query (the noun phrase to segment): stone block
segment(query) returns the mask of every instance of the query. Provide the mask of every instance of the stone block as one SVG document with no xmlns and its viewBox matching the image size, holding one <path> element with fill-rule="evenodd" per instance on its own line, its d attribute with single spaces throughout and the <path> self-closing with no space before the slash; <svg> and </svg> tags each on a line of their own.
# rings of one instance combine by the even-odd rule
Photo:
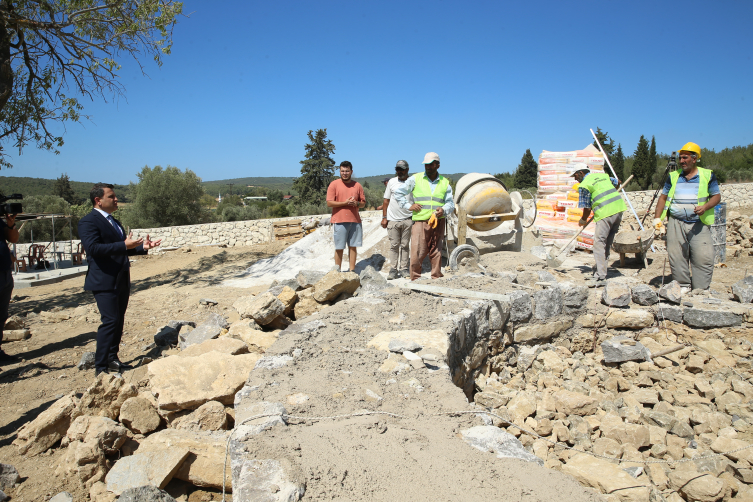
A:
<svg viewBox="0 0 753 502">
<path fill-rule="evenodd" d="M 566 312 L 580 310 L 586 307 L 589 296 L 589 289 L 585 286 L 577 286 L 570 283 L 561 283 L 558 288 L 562 291 L 563 308 Z"/>
<path fill-rule="evenodd" d="M 499 458 L 511 458 L 521 460 L 538 464 L 543 466 L 544 461 L 538 457 L 528 452 L 523 446 L 518 439 L 514 436 L 494 426 L 477 426 L 466 430 L 461 431 L 464 440 L 470 445 L 484 452 L 490 452 L 494 454 Z"/>
<path fill-rule="evenodd" d="M 182 350 L 192 345 L 199 344 L 210 339 L 216 338 L 221 334 L 223 330 L 228 328 L 228 321 L 222 316 L 212 312 L 205 321 L 187 334 L 184 340 L 180 340 L 179 345 Z"/>
<path fill-rule="evenodd" d="M 657 309 L 657 314 L 660 320 L 668 320 L 677 323 L 683 323 L 683 312 L 682 308 L 674 306 L 668 306 L 665 304 L 660 304 Z"/>
<path fill-rule="evenodd" d="M 526 324 L 515 328 L 514 333 L 514 342 L 519 343 L 534 344 L 544 342 L 549 340 L 570 328 L 573 324 L 571 320 L 560 320 L 542 324 Z"/>
<path fill-rule="evenodd" d="M 536 291 L 533 293 L 534 307 L 533 317 L 538 320 L 545 320 L 558 315 L 562 312 L 563 304 L 562 294 L 559 288 L 555 287 L 544 290 Z"/>
<path fill-rule="evenodd" d="M 510 315 L 509 319 L 514 322 L 526 322 L 531 318 L 532 314 L 531 296 L 526 291 L 516 291 L 518 290 L 507 293 L 510 298 Z"/>
<path fill-rule="evenodd" d="M 101 372 L 96 382 L 85 391 L 78 404 L 79 414 L 102 416 L 115 420 L 119 417 L 120 409 L 123 403 L 129 398 L 137 396 L 138 392 L 135 386 L 126 382 L 125 378 L 121 378 Z"/>
<path fill-rule="evenodd" d="M 721 310 L 715 310 L 695 308 L 685 308 L 683 312 L 683 322 L 689 326 L 702 329 L 739 326 L 742 324 L 742 315 L 736 314 L 732 312 Z"/>
<path fill-rule="evenodd" d="M 227 414 L 224 405 L 216 401 L 208 401 L 188 415 L 180 419 L 174 428 L 178 429 L 200 431 L 218 431 L 227 429 Z"/>
<path fill-rule="evenodd" d="M 749 303 L 753 302 L 753 276 L 750 275 L 733 284 L 731 288 L 733 293 L 734 299 L 741 303 Z"/>
<path fill-rule="evenodd" d="M 314 286 L 319 280 L 323 278 L 325 274 L 324 272 L 307 270 L 300 270 L 296 276 L 297 284 L 303 289 L 310 288 Z"/>
<path fill-rule="evenodd" d="M 615 307 L 625 307 L 631 304 L 631 288 L 626 284 L 612 281 L 607 283 L 602 292 L 602 303 L 608 306 Z"/>
<path fill-rule="evenodd" d="M 651 287 L 645 284 L 638 284 L 631 288 L 632 301 L 639 305 L 646 306 L 650 306 L 658 303 L 658 295 Z"/>
<path fill-rule="evenodd" d="M 94 369 L 95 365 L 95 352 L 85 352 L 82 356 L 76 367 L 80 370 L 89 370 Z"/>
<path fill-rule="evenodd" d="M 305 485 L 301 479 L 295 475 L 297 469 L 291 465 L 287 459 L 258 459 L 252 458 L 247 454 L 238 453 L 231 456 L 233 495 L 233 499 L 242 502 L 248 501 L 291 502 L 300 500 L 305 492 Z"/>
<path fill-rule="evenodd" d="M 171 496 L 165 491 L 155 486 L 148 485 L 134 488 L 129 488 L 123 491 L 117 501 L 118 502 L 177 502 L 176 499 Z M 92 498 L 92 502 L 100 502 L 100 501 Z"/>
<path fill-rule="evenodd" d="M 6 491 L 10 491 L 14 489 L 16 485 L 20 483 L 21 479 L 19 474 L 16 468 L 9 464 L 0 463 L 0 489 Z"/>
<path fill-rule="evenodd" d="M 616 500 L 627 502 L 648 502 L 650 490 L 646 483 L 635 479 L 618 465 L 606 460 L 597 458 L 584 453 L 577 453 L 568 459 L 566 464 L 561 468 L 562 472 L 573 476 L 582 484 L 593 488 L 605 494 L 612 494 Z"/>
<path fill-rule="evenodd" d="M 3 333 L 3 342 L 21 341 L 27 339 L 31 337 L 31 331 L 28 329 L 18 329 L 16 330 L 5 330 Z"/>
<path fill-rule="evenodd" d="M 602 342 L 601 346 L 604 356 L 604 362 L 609 363 L 616 363 L 630 361 L 646 361 L 650 359 L 650 354 L 647 348 L 640 343 L 630 338 L 623 336 L 618 336 Z"/>
<path fill-rule="evenodd" d="M 121 423 L 127 427 L 132 431 L 139 434 L 147 434 L 156 430 L 161 425 L 161 419 L 156 409 L 150 401 L 141 397 L 133 397 L 126 400 L 121 407 L 119 419 Z"/>
<path fill-rule="evenodd" d="M 295 306 L 294 310 L 295 320 L 301 320 L 329 306 L 329 303 L 319 303 L 311 296 L 306 296 L 299 299 Z"/>
<path fill-rule="evenodd" d="M 294 310 L 295 305 L 298 300 L 298 296 L 295 290 L 288 286 L 284 286 L 279 294 L 276 295 L 279 300 L 283 303 L 284 308 L 283 315 L 287 317 L 292 317 Z"/>
<path fill-rule="evenodd" d="M 111 455 L 117 453 L 120 448 L 125 442 L 127 438 L 127 430 L 115 421 L 105 417 L 83 415 L 76 418 L 72 423 L 67 432 L 65 441 L 71 442 L 77 441 L 94 444 L 105 453 Z"/>
<path fill-rule="evenodd" d="M 572 415 L 585 416 L 594 414 L 597 409 L 597 405 L 598 401 L 594 398 L 579 393 L 562 390 L 554 393 L 555 405 L 557 411 L 566 415 Z"/>
<path fill-rule="evenodd" d="M 36 418 L 19 429 L 16 438 L 12 443 L 18 447 L 19 453 L 23 455 L 34 455 L 44 452 L 64 437 L 71 423 L 80 413 L 76 407 L 75 392 L 58 400 Z"/>
<path fill-rule="evenodd" d="M 351 272 L 344 272 L 330 271 L 314 285 L 312 295 L 313 299 L 320 303 L 329 302 L 334 300 L 343 293 L 353 294 L 360 285 L 360 279 L 357 273 Z"/>
<path fill-rule="evenodd" d="M 148 485 L 155 486 L 161 489 L 165 487 L 189 455 L 189 450 L 184 447 L 172 447 L 156 452 L 143 452 L 139 451 L 133 455 L 124 457 L 117 461 L 106 477 L 107 490 L 118 495 L 128 489 L 142 487 Z"/>
</svg>

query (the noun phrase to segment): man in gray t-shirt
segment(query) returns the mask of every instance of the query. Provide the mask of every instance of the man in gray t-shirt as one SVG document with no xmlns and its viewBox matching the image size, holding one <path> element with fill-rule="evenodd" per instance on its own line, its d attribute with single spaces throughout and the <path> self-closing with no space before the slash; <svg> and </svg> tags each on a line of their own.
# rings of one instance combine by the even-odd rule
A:
<svg viewBox="0 0 753 502">
<path fill-rule="evenodd" d="M 400 159 L 395 166 L 396 176 L 387 182 L 384 195 L 382 227 L 387 229 L 390 242 L 389 260 L 392 267 L 388 274 L 388 281 L 401 277 L 409 277 L 409 249 L 411 236 L 412 218 L 412 212 L 401 207 L 393 196 L 394 190 L 403 185 L 408 178 L 409 166 L 406 161 Z"/>
</svg>

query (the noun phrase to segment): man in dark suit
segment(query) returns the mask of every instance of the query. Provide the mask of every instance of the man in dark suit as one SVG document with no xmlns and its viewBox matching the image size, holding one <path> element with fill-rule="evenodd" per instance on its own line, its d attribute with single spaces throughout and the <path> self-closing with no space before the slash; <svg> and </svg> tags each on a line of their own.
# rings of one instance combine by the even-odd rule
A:
<svg viewBox="0 0 753 502">
<path fill-rule="evenodd" d="M 118 208 L 116 195 L 111 184 L 98 183 L 93 186 L 90 193 L 90 199 L 94 207 L 92 211 L 78 222 L 79 236 L 87 256 L 88 267 L 84 289 L 93 292 L 101 317 L 101 322 L 97 334 L 97 345 L 95 359 L 95 375 L 102 373 L 118 373 L 131 368 L 119 360 L 118 351 L 123 331 L 125 314 L 129 300 L 130 288 L 129 256 L 147 254 L 148 250 L 160 245 L 162 240 L 150 241 L 148 234 L 146 239 L 133 239 L 131 234 L 127 235 L 120 222 L 112 217 L 112 213 Z"/>
</svg>

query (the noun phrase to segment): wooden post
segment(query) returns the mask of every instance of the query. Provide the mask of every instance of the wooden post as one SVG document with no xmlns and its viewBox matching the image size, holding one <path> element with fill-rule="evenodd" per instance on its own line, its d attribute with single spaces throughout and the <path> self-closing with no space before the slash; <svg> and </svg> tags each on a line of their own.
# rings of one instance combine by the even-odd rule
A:
<svg viewBox="0 0 753 502">
<path fill-rule="evenodd" d="M 467 219 L 467 212 L 463 208 L 459 209 L 458 232 L 458 245 L 462 245 L 466 244 Z"/>
</svg>

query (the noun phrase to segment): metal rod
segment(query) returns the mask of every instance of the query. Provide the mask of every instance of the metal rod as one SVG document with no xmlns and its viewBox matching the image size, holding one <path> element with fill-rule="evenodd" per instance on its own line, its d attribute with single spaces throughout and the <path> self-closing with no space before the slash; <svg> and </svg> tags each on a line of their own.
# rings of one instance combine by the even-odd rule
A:
<svg viewBox="0 0 753 502">
<path fill-rule="evenodd" d="M 595 140 L 609 167 L 612 172 L 613 176 L 617 177 L 616 176 L 614 170 L 608 157 L 606 153 L 605 153 L 599 140 L 591 128 L 590 131 Z M 625 200 L 630 208 L 638 223 L 642 232 L 644 229 L 643 225 L 627 195 L 623 187 L 622 190 Z M 652 244 L 651 249 L 652 251 L 656 252 Z"/>
<path fill-rule="evenodd" d="M 58 270 L 58 259 L 56 245 L 55 219 L 53 214 L 51 219 L 52 223 L 52 237 L 54 264 L 54 268 Z"/>
</svg>

